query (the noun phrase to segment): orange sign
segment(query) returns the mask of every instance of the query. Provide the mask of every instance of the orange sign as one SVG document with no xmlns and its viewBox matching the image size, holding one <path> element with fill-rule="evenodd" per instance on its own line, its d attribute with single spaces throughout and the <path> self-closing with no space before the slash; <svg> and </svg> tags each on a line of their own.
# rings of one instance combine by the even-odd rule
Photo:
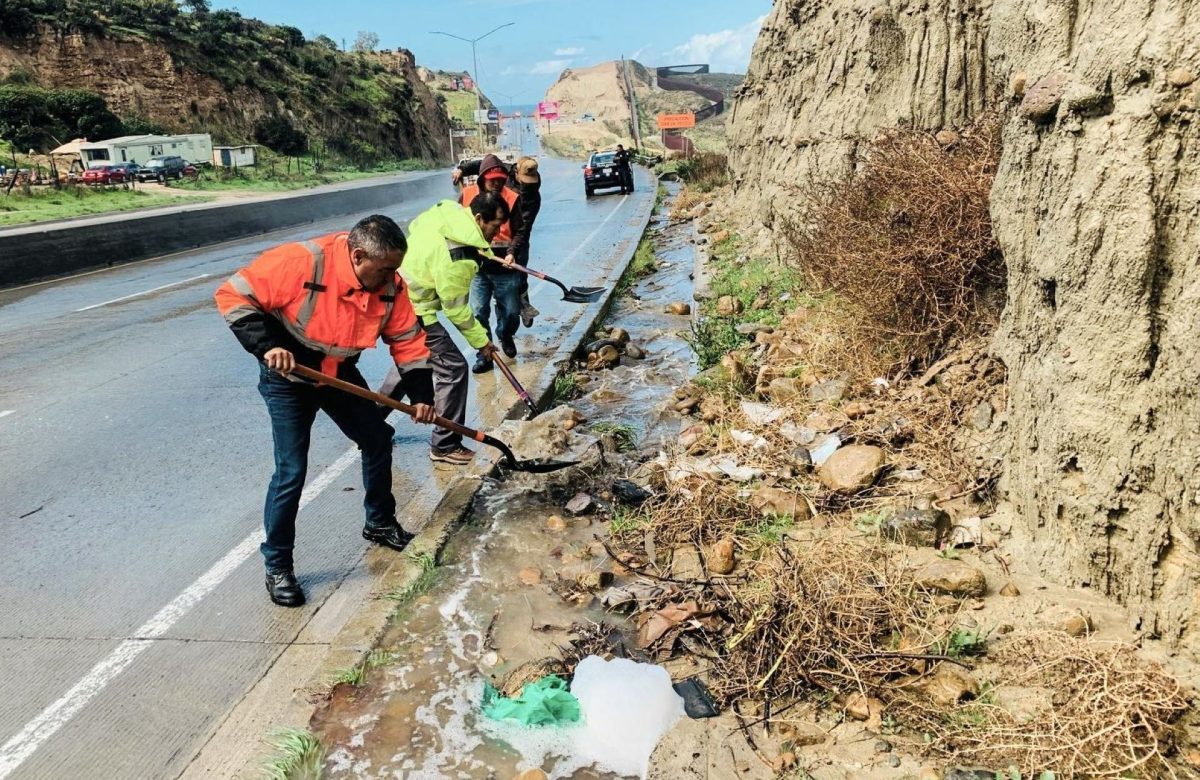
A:
<svg viewBox="0 0 1200 780">
<path fill-rule="evenodd" d="M 657 127 L 662 130 L 691 128 L 695 126 L 695 115 L 692 113 L 682 113 L 678 114 L 661 114 L 657 116 Z"/>
</svg>

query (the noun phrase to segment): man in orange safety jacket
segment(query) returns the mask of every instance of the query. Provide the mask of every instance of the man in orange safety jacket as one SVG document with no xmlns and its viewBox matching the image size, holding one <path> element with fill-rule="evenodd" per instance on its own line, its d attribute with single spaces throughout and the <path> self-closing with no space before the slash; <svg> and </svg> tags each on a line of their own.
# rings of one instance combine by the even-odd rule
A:
<svg viewBox="0 0 1200 780">
<path fill-rule="evenodd" d="M 401 551 L 413 537 L 398 524 L 392 486 L 392 430 L 370 401 L 289 375 L 298 363 L 367 388 L 356 364 L 360 351 L 373 347 L 381 337 L 388 346 L 409 396 L 415 403 L 414 422 L 430 423 L 434 420 L 432 379 L 424 333 L 397 273 L 408 246 L 400 226 L 386 216 L 374 215 L 359 221 L 349 233 L 337 233 L 270 249 L 224 282 L 214 293 L 218 309 L 243 347 L 260 361 L 259 389 L 271 418 L 276 468 L 267 492 L 264 514 L 265 538 L 260 548 L 266 563 L 266 587 L 272 601 L 282 606 L 300 606 L 306 600 L 293 572 L 295 521 L 306 476 L 311 427 L 318 410 L 324 411 L 361 450 L 366 522 L 362 534 L 366 540 Z"/>
</svg>

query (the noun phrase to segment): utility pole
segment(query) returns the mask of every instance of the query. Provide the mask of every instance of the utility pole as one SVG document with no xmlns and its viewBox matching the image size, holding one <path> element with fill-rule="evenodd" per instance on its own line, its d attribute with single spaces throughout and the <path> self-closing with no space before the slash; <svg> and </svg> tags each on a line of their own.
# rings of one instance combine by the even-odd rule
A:
<svg viewBox="0 0 1200 780">
<path fill-rule="evenodd" d="M 477 61 L 476 44 L 499 30 L 515 24 L 515 22 L 510 22 L 501 25 L 476 38 L 467 38 L 441 31 L 431 31 L 431 34 L 442 35 L 466 42 L 471 44 L 472 49 L 473 71 L 472 75 L 477 95 L 477 111 L 483 110 L 482 92 Z M 484 123 L 479 121 L 477 113 L 477 125 L 480 138 L 481 152 L 483 145 Z"/>
<path fill-rule="evenodd" d="M 622 54 L 622 63 L 625 82 L 629 97 L 631 107 L 632 131 L 635 147 L 640 153 L 641 149 L 640 121 L 635 94 L 632 81 L 629 72 L 629 66 L 628 62 Z"/>
</svg>

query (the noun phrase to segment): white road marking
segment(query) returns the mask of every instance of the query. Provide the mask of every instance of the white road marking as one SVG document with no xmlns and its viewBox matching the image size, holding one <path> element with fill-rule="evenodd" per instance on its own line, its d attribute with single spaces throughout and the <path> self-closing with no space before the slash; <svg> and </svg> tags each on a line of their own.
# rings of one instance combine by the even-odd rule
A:
<svg viewBox="0 0 1200 780">
<path fill-rule="evenodd" d="M 0 780 L 9 776 L 44 743 L 66 724 L 158 638 L 164 635 L 202 599 L 214 590 L 239 566 L 254 554 L 263 540 L 264 534 L 261 529 L 249 535 L 156 614 L 135 631 L 132 638 L 122 641 L 113 652 L 99 662 L 65 694 L 46 708 L 0 748 Z M 360 457 L 356 446 L 350 449 L 313 480 L 303 491 L 299 508 L 304 508 L 326 489 Z"/>
<path fill-rule="evenodd" d="M 596 236 L 623 206 L 630 197 L 627 193 L 598 226 L 569 254 L 553 266 L 552 271 L 558 269 L 574 260 L 577 255 L 585 249 Z M 541 280 L 536 280 L 531 283 L 530 294 L 544 286 L 551 283 Z"/>
<path fill-rule="evenodd" d="M 117 298 L 78 309 L 73 313 L 78 313 L 94 309 L 146 295 L 162 290 L 182 285 L 191 282 L 211 277 L 213 275 L 205 273 L 182 280 L 166 284 L 147 290 Z"/>
<path fill-rule="evenodd" d="M 15 410 L 2 410 L 4 411 L 0 411 L 0 418 L 2 418 L 15 413 Z"/>
</svg>

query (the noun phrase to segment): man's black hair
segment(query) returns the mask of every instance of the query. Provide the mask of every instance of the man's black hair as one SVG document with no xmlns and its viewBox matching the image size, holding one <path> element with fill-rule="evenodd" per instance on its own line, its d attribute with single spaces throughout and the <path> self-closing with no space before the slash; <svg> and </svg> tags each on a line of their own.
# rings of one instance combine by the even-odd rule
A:
<svg viewBox="0 0 1200 780">
<path fill-rule="evenodd" d="M 510 208 L 500 193 L 483 191 L 471 201 L 470 210 L 476 216 L 482 217 L 485 222 L 504 221 L 510 217 Z"/>
<path fill-rule="evenodd" d="M 378 260 L 394 250 L 403 253 L 407 251 L 407 242 L 402 230 L 396 222 L 387 216 L 375 214 L 362 219 L 351 230 L 348 237 L 348 243 L 351 248 L 360 248 L 366 251 L 367 257 Z"/>
</svg>

